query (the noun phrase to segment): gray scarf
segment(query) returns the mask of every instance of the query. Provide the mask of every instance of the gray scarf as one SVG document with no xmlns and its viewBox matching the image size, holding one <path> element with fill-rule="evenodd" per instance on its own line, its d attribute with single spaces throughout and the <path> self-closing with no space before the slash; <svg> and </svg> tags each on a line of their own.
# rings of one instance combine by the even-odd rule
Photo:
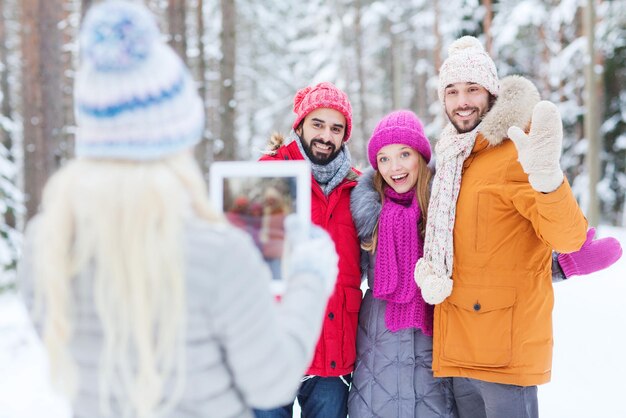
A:
<svg viewBox="0 0 626 418">
<path fill-rule="evenodd" d="M 311 162 L 304 150 L 301 138 L 292 130 L 290 134 L 288 142 L 295 140 L 299 149 L 305 160 L 310 162 L 313 176 L 327 197 L 343 180 L 347 176 L 351 169 L 351 157 L 348 148 L 342 144 L 341 150 L 333 160 L 324 165 L 315 164 Z"/>
</svg>

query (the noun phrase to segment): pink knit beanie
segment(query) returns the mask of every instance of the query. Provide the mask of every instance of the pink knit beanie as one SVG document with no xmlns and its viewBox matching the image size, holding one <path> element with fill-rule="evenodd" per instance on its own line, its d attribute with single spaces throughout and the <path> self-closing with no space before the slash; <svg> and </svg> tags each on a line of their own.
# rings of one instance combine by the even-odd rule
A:
<svg viewBox="0 0 626 418">
<path fill-rule="evenodd" d="M 482 86 L 494 96 L 498 96 L 499 90 L 499 81 L 495 64 L 491 58 L 487 53 L 478 39 L 471 36 L 465 36 L 456 40 L 449 46 L 448 53 L 448 57 L 441 66 L 439 74 L 439 80 L 438 95 L 441 102 L 444 103 L 444 92 L 446 87 L 451 84 L 462 82 L 469 82 L 476 83 Z"/>
<path fill-rule="evenodd" d="M 344 143 L 350 139 L 352 124 L 352 109 L 346 93 L 339 89 L 330 82 L 323 82 L 313 86 L 309 86 L 298 91 L 294 99 L 294 105 L 293 109 L 297 116 L 292 126 L 295 130 L 302 120 L 311 112 L 320 108 L 328 108 L 336 110 L 343 114 L 346 120 L 346 126 L 344 138 Z"/>
<path fill-rule="evenodd" d="M 373 168 L 377 170 L 377 154 L 384 146 L 392 144 L 403 144 L 409 146 L 417 151 L 428 163 L 431 158 L 431 147 L 428 138 L 425 136 L 422 123 L 419 119 L 413 112 L 406 110 L 399 110 L 391 113 L 384 117 L 377 125 L 368 143 L 368 158 Z"/>
</svg>

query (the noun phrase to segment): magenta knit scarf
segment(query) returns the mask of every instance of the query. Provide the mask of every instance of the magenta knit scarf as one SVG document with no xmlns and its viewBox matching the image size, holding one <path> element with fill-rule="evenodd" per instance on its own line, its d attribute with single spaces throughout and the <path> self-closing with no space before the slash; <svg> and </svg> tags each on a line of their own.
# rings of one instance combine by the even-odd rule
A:
<svg viewBox="0 0 626 418">
<path fill-rule="evenodd" d="M 417 222 L 421 215 L 416 195 L 414 190 L 401 194 L 397 193 L 390 187 L 385 187 L 384 193 L 385 197 L 380 215 L 378 230 L 378 242 L 376 252 L 375 277 L 373 291 L 374 297 L 387 301 L 385 316 L 385 322 L 388 329 L 393 332 L 406 328 L 420 328 L 424 334 L 432 336 L 433 308 L 425 303 L 413 277 L 414 265 L 423 254 L 423 242 L 418 230 Z"/>
</svg>

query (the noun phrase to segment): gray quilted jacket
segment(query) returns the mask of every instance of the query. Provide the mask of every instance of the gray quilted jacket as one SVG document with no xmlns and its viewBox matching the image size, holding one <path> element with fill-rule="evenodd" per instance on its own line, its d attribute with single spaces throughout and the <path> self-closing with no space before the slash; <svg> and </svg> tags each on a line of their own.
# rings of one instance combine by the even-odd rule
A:
<svg viewBox="0 0 626 418">
<path fill-rule="evenodd" d="M 385 301 L 373 297 L 372 290 L 367 290 L 361 306 L 357 336 L 357 356 L 351 389 L 349 394 L 348 409 L 350 418 L 412 418 L 455 417 L 454 403 L 450 389 L 450 380 L 434 378 L 431 371 L 432 355 L 432 338 L 415 329 L 406 329 L 395 332 L 389 331 L 385 325 Z M 368 170 L 360 178 L 351 196 L 351 209 L 360 240 L 368 240 L 372 234 L 380 213 L 381 205 L 378 194 L 372 187 L 373 170 Z M 373 288 L 374 279 L 374 255 L 362 253 L 362 270 L 367 277 L 369 289 Z"/>
<path fill-rule="evenodd" d="M 322 281 L 307 274 L 292 278 L 280 305 L 273 301 L 269 291 L 270 273 L 250 238 L 242 232 L 228 225 L 214 225 L 194 218 L 186 224 L 184 243 L 186 261 L 187 307 L 186 388 L 179 404 L 166 418 L 201 418 L 252 417 L 251 408 L 271 408 L 291 402 L 300 383 L 300 379 L 310 361 L 320 331 L 326 299 Z M 70 349 L 79 366 L 81 382 L 78 395 L 72 406 L 76 418 L 101 418 L 98 406 L 98 356 L 103 342 L 101 326 L 93 306 L 92 282 L 88 271 L 74 280 L 75 334 Z M 29 226 L 22 262 L 19 269 L 21 289 L 28 305 L 32 305 L 33 286 L 32 267 L 32 234 L 37 224 Z M 112 417 L 122 416 L 114 412 Z"/>
</svg>

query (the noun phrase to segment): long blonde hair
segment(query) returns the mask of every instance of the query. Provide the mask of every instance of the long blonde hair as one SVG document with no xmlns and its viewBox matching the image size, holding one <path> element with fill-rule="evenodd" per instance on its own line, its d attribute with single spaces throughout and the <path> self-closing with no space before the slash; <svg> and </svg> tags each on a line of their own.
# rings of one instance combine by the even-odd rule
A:
<svg viewBox="0 0 626 418">
<path fill-rule="evenodd" d="M 425 235 L 425 231 L 428 215 L 428 207 L 430 196 L 430 182 L 433 174 L 422 155 L 417 152 L 418 161 L 417 172 L 417 181 L 415 186 L 415 190 L 421 214 L 421 220 L 418 219 L 418 226 L 420 235 L 423 240 Z M 385 199 L 384 190 L 386 183 L 380 172 L 376 169 L 373 179 L 373 187 L 379 194 L 381 203 L 384 204 Z M 365 251 L 374 252 L 377 246 L 377 242 L 379 219 L 377 221 L 370 241 L 364 241 L 361 246 Z"/>
<path fill-rule="evenodd" d="M 170 409 L 180 399 L 185 383 L 186 296 L 182 232 L 184 220 L 192 214 L 213 222 L 222 219 L 210 209 L 202 174 L 189 151 L 163 160 L 144 162 L 80 159 L 71 161 L 51 178 L 44 190 L 41 213 L 34 245 L 37 306 L 43 307 L 44 341 L 49 354 L 53 379 L 71 397 L 75 396 L 79 384 L 76 364 L 67 347 L 74 333 L 72 279 L 84 272 L 92 273 L 94 307 L 102 326 L 104 341 L 99 361 L 99 377 L 100 407 L 106 415 L 110 410 L 110 399 L 116 399 L 123 409 L 124 416 L 145 417 Z M 174 379 L 174 389 L 165 404 L 161 401 L 167 379 Z"/>
</svg>

